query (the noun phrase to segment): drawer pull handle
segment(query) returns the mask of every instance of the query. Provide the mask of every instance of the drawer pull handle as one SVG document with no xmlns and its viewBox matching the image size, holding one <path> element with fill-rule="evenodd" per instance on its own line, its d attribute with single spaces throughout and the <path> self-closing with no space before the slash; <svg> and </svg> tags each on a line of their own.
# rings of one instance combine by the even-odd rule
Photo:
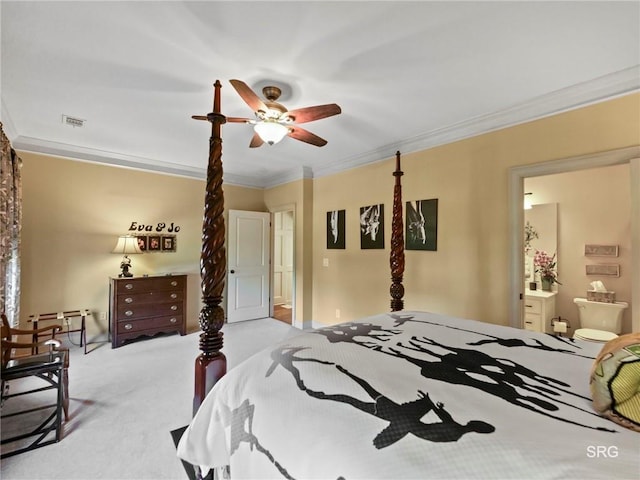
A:
<svg viewBox="0 0 640 480">
<path fill-rule="evenodd" d="M 178 308 L 178 306 L 176 305 L 172 305 L 171 308 L 172 311 L 176 311 Z"/>
<path fill-rule="evenodd" d="M 129 310 L 128 309 L 125 313 L 125 315 L 129 317 L 133 315 L 133 311 Z"/>
<path fill-rule="evenodd" d="M 178 285 L 177 281 L 173 280 L 171 283 L 171 286 L 176 286 Z"/>
<path fill-rule="evenodd" d="M 129 283 L 127 283 L 126 285 L 125 283 L 125 288 L 129 290 L 133 289 L 133 284 Z"/>
<path fill-rule="evenodd" d="M 127 330 L 131 330 L 133 328 L 132 324 L 125 324 L 124 327 Z"/>
<path fill-rule="evenodd" d="M 533 306 L 531 305 L 525 305 L 526 308 L 533 308 Z"/>
<path fill-rule="evenodd" d="M 177 319 L 174 317 L 170 319 L 170 322 L 173 323 L 177 323 Z"/>
<path fill-rule="evenodd" d="M 171 296 L 172 299 L 176 299 L 177 298 L 177 294 L 176 293 L 172 293 Z"/>
<path fill-rule="evenodd" d="M 129 304 L 133 302 L 133 298 L 129 297 L 125 298 L 125 303 L 128 303 Z"/>
</svg>

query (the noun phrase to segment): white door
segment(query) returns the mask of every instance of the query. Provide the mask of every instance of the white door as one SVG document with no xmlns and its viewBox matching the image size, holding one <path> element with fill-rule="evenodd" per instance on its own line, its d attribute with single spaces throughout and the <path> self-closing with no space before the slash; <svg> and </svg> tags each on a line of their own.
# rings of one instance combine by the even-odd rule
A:
<svg viewBox="0 0 640 480">
<path fill-rule="evenodd" d="M 273 279 L 274 305 L 290 305 L 292 301 L 293 258 L 293 211 L 282 211 L 274 213 L 274 240 Z"/>
<path fill-rule="evenodd" d="M 229 210 L 228 274 L 227 279 L 227 322 L 234 322 L 269 317 L 269 239 L 270 213 Z"/>
</svg>

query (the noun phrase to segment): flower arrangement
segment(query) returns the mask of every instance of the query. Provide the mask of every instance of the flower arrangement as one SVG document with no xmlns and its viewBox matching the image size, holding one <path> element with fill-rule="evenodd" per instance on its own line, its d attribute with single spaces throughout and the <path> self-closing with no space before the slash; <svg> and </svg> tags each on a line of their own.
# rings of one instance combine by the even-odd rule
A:
<svg viewBox="0 0 640 480">
<path fill-rule="evenodd" d="M 536 250 L 534 258 L 534 265 L 537 273 L 539 273 L 542 280 L 550 282 L 550 284 L 556 283 L 561 284 L 557 279 L 556 264 L 556 256 L 555 252 L 551 257 L 546 251 Z"/>
</svg>

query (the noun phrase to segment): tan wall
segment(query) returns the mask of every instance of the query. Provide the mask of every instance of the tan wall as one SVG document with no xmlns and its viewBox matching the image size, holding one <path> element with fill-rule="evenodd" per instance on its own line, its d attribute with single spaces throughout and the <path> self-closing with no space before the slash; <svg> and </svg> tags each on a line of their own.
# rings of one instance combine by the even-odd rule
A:
<svg viewBox="0 0 640 480">
<path fill-rule="evenodd" d="M 562 285 L 558 286 L 556 305 L 557 314 L 569 320 L 572 329 L 579 327 L 578 310 L 572 299 L 576 297 L 585 297 L 592 281 L 601 280 L 609 290 L 616 292 L 616 299 L 631 304 L 631 281 L 633 265 L 631 257 L 630 208 L 630 164 L 612 166 L 525 179 L 525 190 L 531 192 L 535 203 L 557 203 L 558 209 L 558 273 Z M 611 263 L 620 265 L 620 277 L 586 276 L 585 264 Z M 619 245 L 619 257 L 584 257 L 584 244 Z M 632 308 L 627 308 L 623 316 L 623 332 L 631 332 Z"/>
<path fill-rule="evenodd" d="M 187 317 L 189 331 L 197 329 L 201 302 L 199 266 L 205 181 L 197 180 L 100 165 L 23 152 L 18 152 L 23 161 L 23 224 L 22 237 L 21 316 L 23 323 L 29 314 L 81 308 L 87 308 L 95 312 L 88 326 L 90 336 L 100 330 L 106 331 L 108 322 L 99 320 L 99 312 L 108 312 L 108 277 L 118 275 L 121 256 L 112 254 L 118 235 L 126 233 L 132 222 L 152 224 L 173 222 L 181 227 L 177 237 L 177 251 L 173 253 L 148 253 L 132 256 L 132 272 L 136 275 L 170 273 L 185 273 L 189 275 Z M 224 186 L 226 208 L 250 210 L 265 210 L 262 190 L 231 186 Z"/>
<path fill-rule="evenodd" d="M 450 144 L 403 156 L 403 192 L 405 201 L 439 198 L 438 252 L 406 251 L 405 304 L 406 309 L 420 309 L 508 325 L 509 287 L 508 174 L 510 167 L 532 164 L 640 144 L 640 94 L 628 96 Z M 388 254 L 384 251 L 362 251 L 359 245 L 358 221 L 359 207 L 383 202 L 385 206 L 385 241 L 388 249 L 393 182 L 391 175 L 394 167 L 392 158 L 386 161 L 314 180 L 314 248 L 313 319 L 322 323 L 337 323 L 336 310 L 340 309 L 340 321 L 349 320 L 389 309 Z M 347 245 L 345 250 L 327 250 L 324 239 L 326 211 L 345 208 L 347 224 Z M 322 258 L 328 258 L 329 267 L 322 267 Z"/>
<path fill-rule="evenodd" d="M 508 325 L 508 273 L 509 269 L 508 168 L 640 144 L 640 94 L 633 95 L 416 153 L 403 155 L 403 185 L 404 201 L 439 198 L 438 252 L 407 252 L 405 306 Z M 204 181 L 142 172 L 19 152 L 24 162 L 24 226 L 23 235 L 22 314 L 82 307 L 100 312 L 108 309 L 108 276 L 118 274 L 119 258 L 110 253 L 119 234 L 125 233 L 131 221 L 154 223 L 165 221 L 181 225 L 175 254 L 144 254 L 133 258 L 133 273 L 187 272 L 189 276 L 188 328 L 195 329 L 200 308 L 199 277 L 200 237 L 204 195 Z M 394 160 L 390 159 L 323 178 L 303 180 L 267 190 L 224 185 L 226 208 L 263 211 L 294 202 L 296 208 L 296 318 L 308 325 L 311 320 L 328 324 L 389 310 L 389 250 Z M 385 250 L 360 250 L 358 220 L 360 207 L 377 203 L 385 203 Z M 347 249 L 326 250 L 326 211 L 345 208 L 347 215 Z M 324 257 L 330 262 L 328 267 L 323 266 Z"/>
</svg>

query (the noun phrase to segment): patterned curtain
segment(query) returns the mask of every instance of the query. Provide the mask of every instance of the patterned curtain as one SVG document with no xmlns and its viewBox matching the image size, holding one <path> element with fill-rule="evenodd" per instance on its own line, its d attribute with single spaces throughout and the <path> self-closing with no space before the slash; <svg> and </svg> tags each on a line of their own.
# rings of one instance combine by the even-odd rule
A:
<svg viewBox="0 0 640 480">
<path fill-rule="evenodd" d="M 11 147 L 9 140 L 6 136 L 0 122 L 1 143 L 0 172 L 0 310 L 6 313 L 9 323 L 15 326 L 19 321 L 20 277 L 20 238 L 22 210 L 21 162 L 15 151 Z"/>
</svg>

